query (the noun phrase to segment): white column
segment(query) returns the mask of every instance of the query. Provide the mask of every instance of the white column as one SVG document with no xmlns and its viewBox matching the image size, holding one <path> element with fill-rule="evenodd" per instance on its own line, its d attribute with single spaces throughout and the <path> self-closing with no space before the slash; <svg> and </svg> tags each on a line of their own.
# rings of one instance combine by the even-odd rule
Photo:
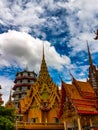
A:
<svg viewBox="0 0 98 130">
<path fill-rule="evenodd" d="M 79 116 L 77 120 L 78 124 L 78 130 L 82 130 L 80 119 Z"/>
<path fill-rule="evenodd" d="M 93 125 L 91 117 L 90 120 L 90 127 L 94 126 Z M 93 128 L 90 130 L 95 130 Z"/>
<path fill-rule="evenodd" d="M 68 122 L 64 121 L 64 130 L 67 130 L 67 123 Z"/>
</svg>

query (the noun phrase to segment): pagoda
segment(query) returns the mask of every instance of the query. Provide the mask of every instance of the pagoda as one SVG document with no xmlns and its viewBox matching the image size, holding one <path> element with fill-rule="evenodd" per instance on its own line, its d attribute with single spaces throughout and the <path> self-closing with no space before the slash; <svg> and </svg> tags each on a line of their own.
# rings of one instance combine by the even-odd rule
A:
<svg viewBox="0 0 98 130">
<path fill-rule="evenodd" d="M 38 78 L 37 80 L 32 86 L 28 92 L 26 97 L 22 100 L 20 102 L 20 113 L 23 114 L 23 122 L 27 122 L 23 127 L 23 129 L 25 125 L 25 129 L 32 129 L 36 130 L 37 129 L 41 130 L 43 129 L 48 130 L 53 129 L 57 130 L 55 129 L 63 130 L 64 128 L 63 123 L 62 125 L 58 118 L 58 107 L 60 99 L 60 91 L 58 87 L 53 81 L 49 74 L 47 67 L 46 60 L 45 62 L 44 50 L 44 46 L 43 48 L 43 52 L 42 61 Z M 21 129 L 21 127 L 18 128 Z"/>
<path fill-rule="evenodd" d="M 19 101 L 25 97 L 27 93 L 27 92 L 30 88 L 33 83 L 34 85 L 34 81 L 35 82 L 37 78 L 37 74 L 33 71 L 28 71 L 26 68 L 25 70 L 21 72 L 17 72 L 16 77 L 14 81 L 15 84 L 13 88 L 14 92 L 13 91 L 13 96 L 14 100 L 13 101 L 15 105 L 16 108 L 19 108 Z"/>
<path fill-rule="evenodd" d="M 0 105 L 2 105 L 3 104 L 2 95 L 0 92 Z M 1 86 L 0 84 L 0 89 L 2 89 Z"/>
</svg>

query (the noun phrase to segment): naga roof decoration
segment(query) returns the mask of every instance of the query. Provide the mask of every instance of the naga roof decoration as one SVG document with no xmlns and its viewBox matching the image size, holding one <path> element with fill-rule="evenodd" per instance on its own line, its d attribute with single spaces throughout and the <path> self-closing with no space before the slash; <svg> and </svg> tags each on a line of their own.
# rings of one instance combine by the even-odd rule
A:
<svg viewBox="0 0 98 130">
<path fill-rule="evenodd" d="M 20 105 L 21 103 L 21 112 L 24 113 L 31 107 L 33 102 L 36 101 L 38 107 L 43 110 L 47 110 L 51 109 L 54 104 L 56 99 L 59 101 L 59 96 L 60 98 L 58 87 L 53 83 L 52 79 L 49 74 L 45 60 L 44 51 L 44 47 L 43 49 L 43 56 L 40 70 L 38 79 L 37 80 L 28 92 L 26 97 L 22 100 L 21 99 Z"/>
</svg>

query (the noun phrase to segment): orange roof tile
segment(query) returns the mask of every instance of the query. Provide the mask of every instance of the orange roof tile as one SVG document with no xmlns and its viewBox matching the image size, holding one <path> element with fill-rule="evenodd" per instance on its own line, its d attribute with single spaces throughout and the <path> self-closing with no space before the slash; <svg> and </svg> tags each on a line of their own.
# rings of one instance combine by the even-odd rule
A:
<svg viewBox="0 0 98 130">
<path fill-rule="evenodd" d="M 81 90 L 81 91 L 94 93 L 93 87 L 91 86 L 89 82 L 87 82 L 77 81 L 78 84 Z"/>
<path fill-rule="evenodd" d="M 73 99 L 82 99 L 82 98 L 75 86 L 72 84 L 73 85 L 69 84 L 65 84 L 65 88 L 70 96 L 72 100 Z"/>
<path fill-rule="evenodd" d="M 63 84 L 66 91 L 67 94 L 68 92 L 68 95 L 71 100 L 71 101 L 75 107 L 77 111 L 77 112 L 82 113 L 80 112 L 89 113 L 94 113 L 98 114 L 98 111 L 96 109 L 96 103 L 95 94 L 93 89 L 91 85 L 87 82 L 76 81 L 78 85 L 79 89 L 75 86 L 77 84 L 67 84 L 65 83 Z M 92 99 L 90 99 L 84 96 L 92 97 L 90 98 Z M 79 92 L 80 91 L 82 92 Z"/>
</svg>

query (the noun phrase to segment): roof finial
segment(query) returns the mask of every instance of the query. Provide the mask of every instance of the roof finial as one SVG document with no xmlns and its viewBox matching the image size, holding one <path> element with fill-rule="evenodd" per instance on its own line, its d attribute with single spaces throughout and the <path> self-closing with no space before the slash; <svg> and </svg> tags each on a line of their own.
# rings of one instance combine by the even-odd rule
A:
<svg viewBox="0 0 98 130">
<path fill-rule="evenodd" d="M 71 75 L 72 79 L 72 81 L 76 80 L 70 71 L 69 69 L 69 74 Z"/>
<path fill-rule="evenodd" d="M 71 70 L 68 70 L 70 75 L 71 75 L 72 79 L 73 77 L 73 76 L 71 72 L 69 71 Z"/>
</svg>

